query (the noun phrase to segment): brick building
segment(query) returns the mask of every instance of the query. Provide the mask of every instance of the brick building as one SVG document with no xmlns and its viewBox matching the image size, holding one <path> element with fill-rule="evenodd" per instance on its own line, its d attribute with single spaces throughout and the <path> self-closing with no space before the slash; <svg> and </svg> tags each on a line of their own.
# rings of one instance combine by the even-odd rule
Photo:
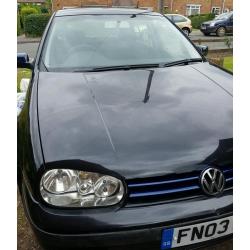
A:
<svg viewBox="0 0 250 250">
<path fill-rule="evenodd" d="M 164 8 L 166 12 L 171 12 L 178 13 L 189 16 L 189 15 L 196 14 L 208 13 L 213 12 L 217 14 L 224 12 L 229 11 L 233 9 L 233 0 L 164 0 Z M 134 7 L 138 6 L 152 10 L 158 11 L 158 0 L 52 0 L 52 6 L 53 10 L 58 10 L 67 7 L 105 7 L 110 6 L 116 7 L 114 6 Z"/>
<path fill-rule="evenodd" d="M 168 11 L 175 12 L 185 15 L 190 16 L 188 15 L 198 14 L 209 13 L 211 12 L 217 14 L 233 10 L 233 0 L 167 0 L 165 5 L 168 10 Z"/>
</svg>

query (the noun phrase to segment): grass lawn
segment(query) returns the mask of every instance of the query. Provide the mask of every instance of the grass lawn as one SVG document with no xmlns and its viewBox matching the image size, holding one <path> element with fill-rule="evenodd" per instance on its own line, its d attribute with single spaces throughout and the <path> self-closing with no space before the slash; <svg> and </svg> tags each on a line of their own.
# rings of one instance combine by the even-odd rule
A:
<svg viewBox="0 0 250 250">
<path fill-rule="evenodd" d="M 233 72 L 233 57 L 225 57 L 224 60 L 223 67 L 227 69 L 228 70 Z"/>
<path fill-rule="evenodd" d="M 30 78 L 31 76 L 31 71 L 28 69 L 19 68 L 18 70 L 17 68 L 17 92 L 20 92 L 20 87 L 19 89 L 20 82 L 22 78 Z"/>
</svg>

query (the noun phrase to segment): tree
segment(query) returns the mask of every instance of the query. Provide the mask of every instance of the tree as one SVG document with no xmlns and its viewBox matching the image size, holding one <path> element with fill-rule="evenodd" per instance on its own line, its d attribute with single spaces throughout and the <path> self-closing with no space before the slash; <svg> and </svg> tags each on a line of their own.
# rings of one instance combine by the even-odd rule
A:
<svg viewBox="0 0 250 250">
<path fill-rule="evenodd" d="M 45 3 L 46 8 L 49 10 L 50 13 L 52 9 L 52 0 L 46 0 Z"/>
<path fill-rule="evenodd" d="M 164 10 L 164 0 L 158 0 L 158 11 L 163 14 Z"/>
</svg>

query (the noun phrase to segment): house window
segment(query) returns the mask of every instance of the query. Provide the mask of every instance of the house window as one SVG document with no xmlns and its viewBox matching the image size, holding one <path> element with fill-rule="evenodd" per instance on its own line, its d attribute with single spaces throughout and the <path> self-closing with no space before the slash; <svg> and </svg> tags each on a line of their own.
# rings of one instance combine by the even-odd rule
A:
<svg viewBox="0 0 250 250">
<path fill-rule="evenodd" d="M 187 4 L 186 10 L 186 14 L 187 16 L 200 14 L 200 9 L 201 5 L 189 4 L 188 6 Z"/>
<path fill-rule="evenodd" d="M 221 8 L 219 7 L 212 7 L 211 13 L 216 14 L 214 15 L 219 15 L 221 11 Z"/>
</svg>

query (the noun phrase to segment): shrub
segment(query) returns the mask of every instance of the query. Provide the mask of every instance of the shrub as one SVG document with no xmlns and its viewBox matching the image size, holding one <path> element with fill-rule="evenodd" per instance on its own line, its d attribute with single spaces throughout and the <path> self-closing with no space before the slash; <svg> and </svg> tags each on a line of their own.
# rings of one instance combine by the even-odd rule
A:
<svg viewBox="0 0 250 250">
<path fill-rule="evenodd" d="M 176 12 L 172 11 L 170 11 L 172 10 L 168 8 L 164 8 L 164 14 L 172 14 Z"/>
<path fill-rule="evenodd" d="M 21 35 L 22 32 L 20 19 L 20 15 L 17 15 L 17 36 Z"/>
<path fill-rule="evenodd" d="M 40 8 L 41 13 L 46 14 L 44 13 L 49 13 L 48 7 L 47 9 L 45 6 L 41 6 L 41 10 Z"/>
<path fill-rule="evenodd" d="M 210 13 L 209 14 L 193 15 L 189 16 L 189 17 L 192 22 L 192 23 L 193 28 L 199 29 L 202 22 L 209 21 L 213 19 L 214 19 L 215 15 L 216 14 Z"/>
<path fill-rule="evenodd" d="M 30 14 L 32 15 L 28 15 L 25 19 L 24 26 L 24 31 L 26 36 L 30 36 L 34 37 L 38 36 L 42 36 L 44 30 L 50 18 L 50 14 Z"/>
<path fill-rule="evenodd" d="M 25 17 L 26 17 L 31 14 L 37 14 L 39 13 L 37 9 L 33 7 L 27 6 L 23 6 L 21 9 L 20 13 L 21 17 L 21 26 L 24 27 L 24 25 Z"/>
</svg>

